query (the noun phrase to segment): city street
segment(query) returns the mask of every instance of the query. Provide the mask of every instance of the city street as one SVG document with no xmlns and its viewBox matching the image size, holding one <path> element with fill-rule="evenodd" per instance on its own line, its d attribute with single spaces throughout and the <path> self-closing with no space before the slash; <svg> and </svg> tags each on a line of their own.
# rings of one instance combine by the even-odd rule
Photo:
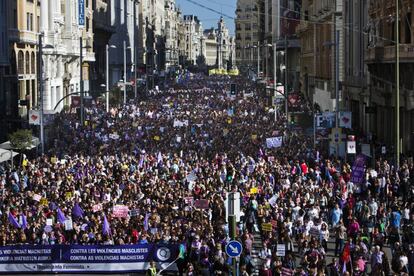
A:
<svg viewBox="0 0 414 276">
<path fill-rule="evenodd" d="M 0 0 L 0 275 L 72 275 L 285 276 L 414 276 L 414 84 L 412 78 L 414 67 L 414 1 L 284 0 Z"/>
</svg>

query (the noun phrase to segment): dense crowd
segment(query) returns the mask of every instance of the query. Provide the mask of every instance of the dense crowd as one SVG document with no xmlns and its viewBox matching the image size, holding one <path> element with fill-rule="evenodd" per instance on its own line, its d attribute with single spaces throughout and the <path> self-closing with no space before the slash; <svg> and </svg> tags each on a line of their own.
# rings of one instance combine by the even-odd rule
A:
<svg viewBox="0 0 414 276">
<path fill-rule="evenodd" d="M 257 263 L 253 259 L 254 233 L 260 233 L 264 248 L 259 252 L 261 275 L 290 275 L 294 272 L 298 275 L 362 275 L 369 270 L 373 273 L 414 273 L 414 213 L 410 195 L 414 170 L 413 164 L 405 160 L 399 168 L 392 167 L 386 160 L 378 159 L 373 167 L 366 166 L 366 177 L 362 183 L 352 183 L 350 164 L 326 155 L 322 149 L 314 149 L 311 137 L 306 136 L 303 131 L 287 129 L 283 115 L 275 123 L 267 100 L 259 97 L 255 86 L 240 78 L 214 77 L 208 78 L 196 75 L 184 86 L 171 87 L 163 91 L 153 91 L 146 101 L 132 101 L 123 107 L 112 107 L 108 114 L 100 103 L 86 109 L 86 123 L 82 126 L 75 114 L 60 114 L 56 119 L 49 137 L 50 145 L 48 154 L 32 160 L 27 160 L 16 170 L 6 168 L 0 176 L 1 226 L 0 245 L 21 244 L 51 245 L 56 244 L 101 244 L 112 245 L 156 243 L 185 244 L 187 254 L 177 262 L 180 271 L 187 271 L 188 275 L 228 275 L 230 260 L 224 252 L 224 246 L 229 240 L 229 229 L 226 219 L 225 200 L 229 192 L 241 192 L 242 219 L 238 226 L 237 235 L 244 247 L 240 262 L 241 275 L 251 275 Z M 265 140 L 270 137 L 283 137 L 282 147 L 268 148 Z M 286 254 L 282 258 L 277 252 L 277 244 L 285 244 Z M 238 95 L 229 94 L 231 82 L 238 83 Z M 391 246 L 392 255 L 384 253 L 384 246 Z M 263 230 L 261 226 L 271 223 L 271 231 Z M 333 238 L 335 250 L 327 248 Z"/>
</svg>

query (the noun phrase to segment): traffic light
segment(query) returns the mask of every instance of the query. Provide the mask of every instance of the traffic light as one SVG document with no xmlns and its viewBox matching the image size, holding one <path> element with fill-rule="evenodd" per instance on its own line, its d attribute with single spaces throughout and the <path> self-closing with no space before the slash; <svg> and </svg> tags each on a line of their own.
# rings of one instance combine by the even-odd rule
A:
<svg viewBox="0 0 414 276">
<path fill-rule="evenodd" d="M 234 96 L 237 94 L 237 88 L 235 83 L 232 83 L 231 86 L 231 95 Z"/>
<path fill-rule="evenodd" d="M 28 100 L 19 100 L 18 103 L 20 106 L 28 106 L 29 102 Z"/>
</svg>

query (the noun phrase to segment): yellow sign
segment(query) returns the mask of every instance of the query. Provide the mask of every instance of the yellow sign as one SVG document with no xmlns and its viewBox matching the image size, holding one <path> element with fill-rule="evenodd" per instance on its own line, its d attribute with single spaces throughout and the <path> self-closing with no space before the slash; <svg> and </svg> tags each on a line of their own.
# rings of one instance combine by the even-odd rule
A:
<svg viewBox="0 0 414 276">
<path fill-rule="evenodd" d="M 258 188 L 256 187 L 254 187 L 250 189 L 250 194 L 257 194 L 258 192 Z"/>
<path fill-rule="evenodd" d="M 72 197 L 72 192 L 66 192 L 65 195 L 66 200 L 67 199 L 71 199 Z"/>
<path fill-rule="evenodd" d="M 49 205 L 48 204 L 48 200 L 45 198 L 41 198 L 40 201 L 40 205 L 45 206 Z"/>
<path fill-rule="evenodd" d="M 160 141 L 160 137 L 158 136 L 154 136 L 154 140 L 156 141 Z"/>
<path fill-rule="evenodd" d="M 232 122 L 231 118 L 230 120 L 229 118 L 227 121 L 228 124 L 231 124 Z"/>
<path fill-rule="evenodd" d="M 255 134 L 251 135 L 251 139 L 254 140 L 258 139 L 257 138 L 257 136 L 258 135 Z"/>
<path fill-rule="evenodd" d="M 271 232 L 272 230 L 272 224 L 270 223 L 262 223 L 262 230 L 264 231 Z"/>
<path fill-rule="evenodd" d="M 57 160 L 57 158 L 55 157 L 51 157 L 51 162 L 52 164 L 56 164 Z"/>
<path fill-rule="evenodd" d="M 340 143 L 342 138 L 342 129 L 340 128 L 333 128 L 331 132 L 330 138 L 333 143 Z"/>
<path fill-rule="evenodd" d="M 28 164 L 28 160 L 27 159 L 23 159 L 22 164 L 23 167 L 26 167 Z"/>
</svg>

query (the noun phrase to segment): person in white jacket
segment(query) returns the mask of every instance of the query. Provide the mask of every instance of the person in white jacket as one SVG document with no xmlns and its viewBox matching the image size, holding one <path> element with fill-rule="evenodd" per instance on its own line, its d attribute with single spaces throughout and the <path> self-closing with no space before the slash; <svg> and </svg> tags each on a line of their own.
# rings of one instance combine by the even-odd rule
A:
<svg viewBox="0 0 414 276">
<path fill-rule="evenodd" d="M 322 246 L 325 250 L 326 253 L 327 251 L 327 245 L 329 238 L 330 235 L 327 223 L 323 222 L 321 225 L 321 227 L 319 235 L 319 239 L 322 245 Z"/>
</svg>

